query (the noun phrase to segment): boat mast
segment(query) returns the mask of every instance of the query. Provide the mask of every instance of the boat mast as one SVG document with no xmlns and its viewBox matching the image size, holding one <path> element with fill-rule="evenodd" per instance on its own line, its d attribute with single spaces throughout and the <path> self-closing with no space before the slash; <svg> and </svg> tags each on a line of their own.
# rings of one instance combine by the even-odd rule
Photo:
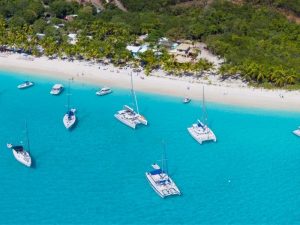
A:
<svg viewBox="0 0 300 225">
<path fill-rule="evenodd" d="M 68 87 L 67 100 L 67 109 L 69 112 L 70 108 L 70 94 L 71 96 L 70 91 L 70 78 L 68 82 Z"/>
<path fill-rule="evenodd" d="M 139 114 L 139 110 L 138 106 L 137 99 L 134 89 L 133 84 L 133 80 L 132 71 L 131 73 L 131 89 L 133 100 L 137 113 Z"/>
<path fill-rule="evenodd" d="M 168 174 L 168 168 L 166 154 L 166 146 L 164 141 L 161 143 L 163 144 L 163 148 L 162 161 L 162 171 L 166 174 Z"/>
<path fill-rule="evenodd" d="M 204 89 L 204 85 L 203 88 L 203 92 L 202 107 L 202 121 L 204 125 L 207 125 L 207 115 L 205 103 L 205 98 Z"/>
<path fill-rule="evenodd" d="M 30 149 L 29 135 L 28 132 L 27 122 L 25 119 L 25 128 L 27 143 L 27 147 L 29 149 L 27 149 L 29 153 Z"/>
</svg>

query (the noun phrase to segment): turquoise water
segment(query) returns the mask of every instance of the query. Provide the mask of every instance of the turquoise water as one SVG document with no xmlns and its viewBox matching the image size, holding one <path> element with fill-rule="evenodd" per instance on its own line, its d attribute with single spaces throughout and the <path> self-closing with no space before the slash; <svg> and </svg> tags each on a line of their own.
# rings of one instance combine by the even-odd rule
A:
<svg viewBox="0 0 300 225">
<path fill-rule="evenodd" d="M 138 93 L 140 110 L 148 119 L 150 125 L 134 131 L 114 119 L 113 114 L 131 101 L 129 91 L 116 89 L 113 94 L 103 97 L 95 96 L 96 87 L 79 84 L 72 84 L 71 104 L 79 110 L 77 114 L 79 121 L 76 128 L 70 132 L 65 129 L 62 122 L 67 99 L 65 91 L 61 96 L 51 96 L 49 92 L 52 86 L 58 80 L 45 80 L 30 77 L 37 85 L 27 90 L 19 90 L 15 87 L 30 76 L 0 72 L 0 166 L 0 224 L 7 224 L 300 224 L 300 140 L 290 132 L 300 124 L 300 114 L 292 113 L 247 109 L 207 103 L 210 123 L 218 138 L 218 142 L 200 145 L 189 136 L 186 128 L 197 119 L 200 109 L 200 102 L 192 102 L 188 105 L 181 104 L 181 99 L 148 94 Z M 151 188 L 145 178 L 145 172 L 150 169 L 150 164 L 161 158 L 162 150 L 161 143 L 162 139 L 167 143 L 169 173 L 182 191 L 182 196 L 165 199 L 161 199 Z M 31 154 L 35 161 L 35 168 L 27 168 L 16 161 L 10 151 L 6 149 L 6 142 L 19 143 L 24 137 L 24 123 L 27 119 L 31 148 Z"/>
</svg>

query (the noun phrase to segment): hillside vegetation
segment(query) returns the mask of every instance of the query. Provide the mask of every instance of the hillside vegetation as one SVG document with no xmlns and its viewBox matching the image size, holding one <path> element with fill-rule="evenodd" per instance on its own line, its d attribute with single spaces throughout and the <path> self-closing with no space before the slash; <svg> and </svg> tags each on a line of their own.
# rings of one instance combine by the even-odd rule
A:
<svg viewBox="0 0 300 225">
<path fill-rule="evenodd" d="M 107 3 L 106 10 L 96 14 L 96 9 L 91 5 L 80 5 L 74 2 L 67 2 L 63 0 L 19 0 L 0 0 L 0 44 L 14 44 L 36 54 L 36 46 L 41 45 L 45 50 L 45 54 L 50 56 L 56 54 L 78 58 L 95 59 L 108 58 L 115 63 L 125 62 L 134 60 L 126 49 L 126 44 L 133 42 L 137 36 L 145 33 L 149 34 L 147 41 L 155 45 L 159 37 L 167 37 L 173 40 L 186 39 L 205 42 L 210 50 L 225 59 L 225 64 L 221 67 L 220 72 L 224 78 L 231 76 L 239 76 L 255 85 L 286 87 L 298 87 L 300 80 L 300 26 L 287 20 L 285 16 L 277 12 L 276 7 L 288 9 L 298 13 L 299 5 L 299 0 L 249 0 L 234 2 L 222 0 L 209 1 L 203 0 L 186 1 L 182 0 L 121 0 L 129 12 L 122 12 L 113 5 Z M 163 50 L 164 56 L 156 59 L 153 54 L 149 52 L 142 57 L 142 65 L 146 66 L 149 71 L 160 66 L 170 65 L 170 58 Z M 176 70 L 185 71 L 179 68 L 192 68 L 197 69 L 210 68 L 206 66 L 195 67 L 171 63 L 176 75 Z M 76 45 L 69 44 L 66 37 L 70 33 L 78 33 L 78 41 Z M 41 40 L 34 38 L 28 39 L 27 35 L 34 37 L 35 33 L 45 33 L 45 38 Z M 70 14 L 78 14 L 75 20 L 65 22 L 64 17 Z M 59 29 L 52 27 L 62 23 L 66 26 Z M 200 4 L 189 4 L 195 2 Z"/>
<path fill-rule="evenodd" d="M 163 9 L 159 5 L 160 13 L 154 12 L 152 7 L 147 7 L 146 1 L 142 0 L 138 1 L 139 5 L 143 5 L 145 12 L 140 12 L 137 17 L 136 14 L 128 15 L 114 15 L 111 19 L 121 22 L 122 18 L 128 24 L 132 25 L 137 33 L 150 33 L 150 38 L 154 39 L 161 35 L 165 35 L 174 39 L 179 39 L 183 38 L 187 39 L 200 40 L 206 42 L 211 50 L 215 53 L 225 58 L 226 62 L 222 67 L 220 72 L 225 76 L 240 74 L 245 79 L 255 84 L 283 86 L 295 84 L 299 82 L 300 74 L 300 26 L 290 22 L 283 16 L 275 11 L 273 7 L 285 7 L 296 12 L 300 4 L 298 0 L 293 1 L 277 0 L 251 0 L 243 1 L 243 4 L 234 4 L 227 1 L 215 1 L 208 7 L 204 8 L 195 8 L 177 7 L 176 4 L 180 1 L 167 1 L 161 0 L 160 3 L 169 5 Z M 125 4 L 128 0 L 123 0 Z M 205 0 L 203 4 L 208 3 Z"/>
</svg>

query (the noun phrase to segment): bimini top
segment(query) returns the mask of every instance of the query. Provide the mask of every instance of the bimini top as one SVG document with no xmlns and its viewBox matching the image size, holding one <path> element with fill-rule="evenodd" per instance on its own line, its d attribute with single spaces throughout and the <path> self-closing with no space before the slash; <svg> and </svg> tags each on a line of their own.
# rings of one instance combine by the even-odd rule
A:
<svg viewBox="0 0 300 225">
<path fill-rule="evenodd" d="M 24 150 L 23 146 L 13 146 L 13 149 L 16 151 L 23 151 Z"/>
<path fill-rule="evenodd" d="M 161 169 L 157 169 L 152 171 L 149 173 L 152 175 L 158 175 L 163 173 L 165 172 Z"/>
<path fill-rule="evenodd" d="M 70 109 L 67 113 L 69 117 L 73 116 L 74 114 L 75 113 L 71 110 Z"/>
</svg>

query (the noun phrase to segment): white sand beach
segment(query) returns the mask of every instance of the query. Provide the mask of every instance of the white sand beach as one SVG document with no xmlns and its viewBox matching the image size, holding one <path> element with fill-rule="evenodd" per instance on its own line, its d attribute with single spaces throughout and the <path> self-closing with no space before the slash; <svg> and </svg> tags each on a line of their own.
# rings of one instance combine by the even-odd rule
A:
<svg viewBox="0 0 300 225">
<path fill-rule="evenodd" d="M 248 87 L 240 81 L 220 81 L 216 75 L 208 75 L 198 79 L 190 77 L 181 77 L 167 76 L 161 71 L 156 71 L 150 76 L 145 76 L 143 72 L 137 73 L 134 72 L 134 86 L 137 91 L 149 92 L 166 95 L 177 96 L 182 98 L 187 96 L 194 100 L 200 100 L 202 97 L 202 86 L 205 86 L 205 92 L 206 100 L 223 104 L 249 107 L 295 111 L 300 111 L 300 91 L 271 90 L 259 89 Z M 110 65 L 95 64 L 90 62 L 82 61 L 74 61 L 72 62 L 64 60 L 56 59 L 51 60 L 46 57 L 26 59 L 19 54 L 5 54 L 1 53 L 0 58 L 0 70 L 6 70 L 34 74 L 41 76 L 57 78 L 64 80 L 72 78 L 78 82 L 83 82 L 100 86 L 98 87 L 106 86 L 126 88 L 130 88 L 130 78 L 131 68 L 120 69 Z"/>
</svg>

